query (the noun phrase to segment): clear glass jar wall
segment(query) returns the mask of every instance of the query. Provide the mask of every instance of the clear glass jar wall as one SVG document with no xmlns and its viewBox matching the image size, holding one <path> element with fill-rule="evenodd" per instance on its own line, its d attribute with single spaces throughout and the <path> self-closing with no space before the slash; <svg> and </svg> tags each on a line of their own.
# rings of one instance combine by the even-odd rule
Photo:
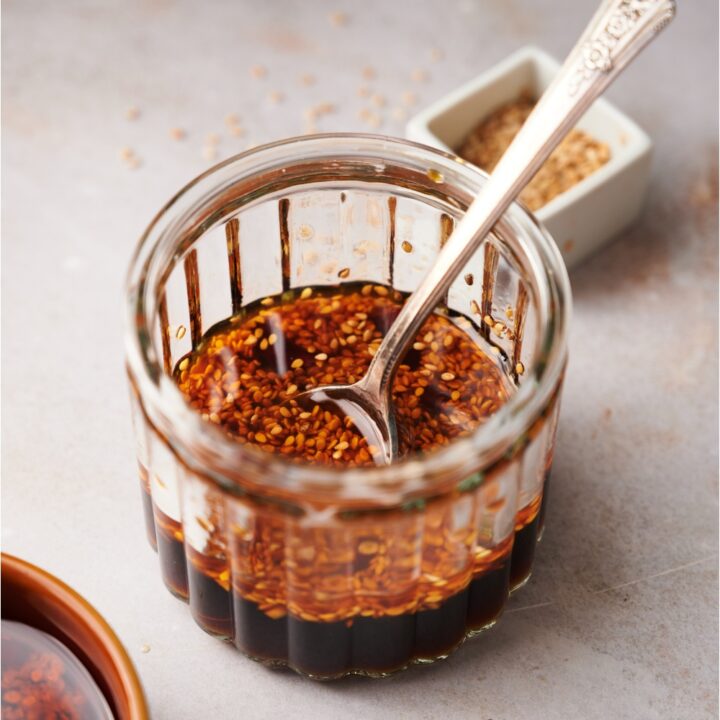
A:
<svg viewBox="0 0 720 720">
<path fill-rule="evenodd" d="M 513 205 L 447 293 L 446 308 L 472 322 L 483 350 L 499 358 L 515 388 L 510 400 L 483 426 L 441 450 L 387 467 L 346 471 L 295 465 L 229 439 L 186 405 L 172 379 L 173 369 L 210 328 L 257 300 L 297 288 L 364 282 L 412 292 L 484 179 L 478 170 L 428 148 L 384 137 L 322 136 L 279 143 L 230 160 L 190 184 L 158 216 L 139 245 L 128 277 L 128 370 L 147 534 L 169 591 L 188 601 L 197 624 L 250 656 L 271 665 L 286 665 L 311 677 L 330 678 L 352 673 L 383 675 L 410 664 L 443 658 L 465 638 L 495 624 L 511 591 L 527 581 L 544 519 L 566 349 L 569 291 L 566 273 L 553 242 L 522 208 Z"/>
</svg>

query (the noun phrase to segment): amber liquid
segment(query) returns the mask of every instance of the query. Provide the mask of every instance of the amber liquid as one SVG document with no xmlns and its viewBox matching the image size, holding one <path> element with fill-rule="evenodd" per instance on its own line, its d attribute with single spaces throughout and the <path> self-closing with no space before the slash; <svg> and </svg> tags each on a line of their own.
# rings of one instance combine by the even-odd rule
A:
<svg viewBox="0 0 720 720">
<path fill-rule="evenodd" d="M 269 298 L 244 309 L 242 314 L 210 329 L 191 354 L 179 361 L 174 372 L 181 392 L 206 421 L 217 424 L 238 442 L 249 443 L 290 460 L 341 467 L 372 466 L 372 438 L 365 438 L 357 425 L 345 423 L 351 419 L 329 406 L 299 406 L 296 397 L 302 391 L 330 384 L 354 383 L 365 374 L 375 350 L 400 311 L 406 296 L 381 286 L 351 285 L 340 290 L 336 288 L 310 289 L 285 294 L 278 300 Z M 497 347 L 489 343 L 468 319 L 445 312 L 434 313 L 424 324 L 399 367 L 391 389 L 401 454 L 428 453 L 474 430 L 503 405 L 515 387 L 506 368 L 507 361 Z"/>
<path fill-rule="evenodd" d="M 428 661 L 445 656 L 468 635 L 494 624 L 505 605 L 509 590 L 522 584 L 529 576 L 542 513 L 539 499 L 519 513 L 515 534 L 461 580 L 446 583 L 435 602 L 424 604 L 423 596 L 374 609 L 365 616 L 337 606 L 330 614 L 305 605 L 302 614 L 286 610 L 282 598 L 258 599 L 254 586 L 241 583 L 242 570 L 230 567 L 226 555 L 235 559 L 263 552 L 263 540 L 218 554 L 208 546 L 200 553 L 183 541 L 182 526 L 153 505 L 146 479 L 142 484 L 148 538 L 158 549 L 164 582 L 174 594 L 189 600 L 193 617 L 205 631 L 234 643 L 241 652 L 269 664 L 290 665 L 308 675 L 330 679 L 353 671 L 384 675 L 415 661 Z M 271 452 L 282 452 L 288 459 L 307 460 L 296 448 L 273 440 L 261 416 L 275 411 L 262 403 L 264 389 L 255 378 L 307 387 L 326 382 L 331 363 L 322 362 L 322 371 L 316 371 L 314 360 L 319 353 L 339 356 L 342 362 L 333 364 L 333 381 L 350 381 L 361 376 L 369 363 L 368 346 L 382 337 L 398 313 L 402 298 L 395 295 L 365 298 L 360 309 L 368 322 L 355 342 L 330 348 L 323 344 L 331 336 L 304 338 L 292 332 L 293 327 L 305 330 L 312 313 L 295 317 L 292 304 L 300 302 L 297 292 L 277 306 L 257 306 L 208 332 L 191 356 L 179 362 L 175 373 L 182 390 L 205 419 L 221 424 L 239 442 L 252 442 Z M 486 356 L 479 348 L 482 339 L 467 323 L 460 329 L 455 318 L 435 316 L 430 329 L 424 328 L 417 337 L 434 337 L 425 346 L 412 348 L 404 359 L 394 397 L 399 419 L 411 429 L 404 435 L 408 451 L 429 452 L 476 427 L 502 404 L 511 390 L 502 355 Z M 256 342 L 250 343 L 237 330 L 257 313 L 263 313 Z M 352 289 L 339 296 L 336 291 L 316 291 L 315 298 L 343 303 L 349 295 L 354 303 L 358 300 Z M 249 560 L 265 567 L 284 561 L 269 553 Z M 237 417 L 250 401 L 263 409 L 249 420 Z M 255 381 L 255 398 L 232 397 L 232 393 Z M 327 453 L 319 461 L 340 466 L 347 457 L 338 459 Z M 304 368 L 292 374 L 292 360 L 302 359 Z M 442 372 L 453 374 L 459 382 L 443 382 Z M 331 312 L 329 319 L 338 327 L 344 319 Z M 271 329 L 276 342 L 262 344 Z M 285 536 L 280 519 L 278 534 L 280 544 Z M 423 374 L 428 362 L 436 371 Z M 212 547 L 222 544 L 214 537 Z M 253 435 L 243 435 L 250 426 Z"/>
<path fill-rule="evenodd" d="M 185 564 L 191 611 L 196 622 L 209 633 L 232 642 L 244 653 L 269 664 L 290 665 L 309 675 L 330 678 L 358 669 L 371 674 L 382 674 L 398 670 L 414 660 L 430 660 L 445 656 L 464 639 L 467 633 L 484 629 L 497 620 L 507 599 L 511 565 L 509 553 L 505 552 L 493 565 L 479 574 L 465 587 L 447 599 L 437 608 L 380 617 L 356 617 L 335 622 L 324 622 L 305 620 L 290 614 L 277 618 L 270 617 L 254 602 L 245 599 L 237 588 L 223 587 L 214 577 L 224 566 L 188 547 L 171 532 L 166 518 L 158 526 L 158 547 L 168 549 L 161 561 L 165 583 L 177 596 L 178 580 L 177 569 L 181 562 Z"/>
</svg>

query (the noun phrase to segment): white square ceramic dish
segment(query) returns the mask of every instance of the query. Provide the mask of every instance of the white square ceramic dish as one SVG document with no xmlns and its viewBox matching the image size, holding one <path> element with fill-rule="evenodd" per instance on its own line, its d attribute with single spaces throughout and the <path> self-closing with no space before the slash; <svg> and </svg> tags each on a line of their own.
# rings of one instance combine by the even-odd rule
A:
<svg viewBox="0 0 720 720">
<path fill-rule="evenodd" d="M 646 133 L 636 124 L 604 99 L 597 99 L 577 126 L 609 146 L 612 157 L 607 163 L 569 190 L 557 196 L 534 214 L 547 228 L 557 243 L 569 267 L 576 264 L 635 220 L 641 209 L 649 177 L 652 143 Z M 407 124 L 406 133 L 409 139 L 454 152 L 473 128 L 485 117 L 500 106 L 515 99 L 525 90 L 537 98 L 550 83 L 560 66 L 556 60 L 538 48 L 527 46 L 414 116 Z"/>
</svg>

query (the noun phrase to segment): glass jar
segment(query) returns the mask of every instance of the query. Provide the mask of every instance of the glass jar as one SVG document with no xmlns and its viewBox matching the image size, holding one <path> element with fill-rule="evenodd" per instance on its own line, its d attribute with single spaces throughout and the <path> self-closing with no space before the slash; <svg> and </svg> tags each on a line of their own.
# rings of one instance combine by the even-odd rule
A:
<svg viewBox="0 0 720 720">
<path fill-rule="evenodd" d="M 293 463 L 232 439 L 189 407 L 173 380 L 173 367 L 201 340 L 203 333 L 250 303 L 297 288 L 365 281 L 412 292 L 486 177 L 460 159 L 420 145 L 382 136 L 318 135 L 275 143 L 227 160 L 190 183 L 163 208 L 140 241 L 128 277 L 127 361 L 148 538 L 158 552 L 163 579 L 171 592 L 188 601 L 197 624 L 264 664 L 286 666 L 311 677 L 330 678 L 356 673 L 381 676 L 418 662 L 441 659 L 466 638 L 496 623 L 510 592 L 528 580 L 543 514 L 543 491 L 551 465 L 566 349 L 570 289 L 565 269 L 552 239 L 521 205 L 513 204 L 449 290 L 445 307 L 470 320 L 482 345 L 502 362 L 515 388 L 509 400 L 479 428 L 439 450 L 382 467 L 342 470 Z"/>
</svg>

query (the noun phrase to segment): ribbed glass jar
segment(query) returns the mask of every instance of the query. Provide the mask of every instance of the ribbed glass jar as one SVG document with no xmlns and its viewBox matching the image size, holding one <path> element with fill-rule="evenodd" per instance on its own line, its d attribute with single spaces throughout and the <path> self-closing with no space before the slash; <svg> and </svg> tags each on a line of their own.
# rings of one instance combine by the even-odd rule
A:
<svg viewBox="0 0 720 720">
<path fill-rule="evenodd" d="M 478 429 L 436 451 L 388 466 L 344 471 L 294 463 L 232 439 L 189 407 L 172 377 L 176 363 L 198 344 L 207 330 L 258 300 L 297 288 L 367 282 L 412 292 L 484 180 L 482 172 L 451 156 L 420 145 L 378 136 L 324 135 L 279 142 L 230 159 L 190 183 L 159 213 L 139 243 L 128 277 L 127 360 L 148 539 L 159 554 L 162 576 L 170 591 L 188 601 L 196 623 L 252 658 L 321 679 L 356 673 L 381 676 L 415 663 L 443 658 L 464 639 L 496 623 L 511 591 L 527 581 L 544 515 L 544 493 L 552 459 L 566 349 L 569 291 L 566 272 L 554 242 L 523 207 L 513 204 L 449 290 L 444 306 L 473 323 L 479 343 L 505 367 L 514 389 L 509 400 Z"/>
</svg>

